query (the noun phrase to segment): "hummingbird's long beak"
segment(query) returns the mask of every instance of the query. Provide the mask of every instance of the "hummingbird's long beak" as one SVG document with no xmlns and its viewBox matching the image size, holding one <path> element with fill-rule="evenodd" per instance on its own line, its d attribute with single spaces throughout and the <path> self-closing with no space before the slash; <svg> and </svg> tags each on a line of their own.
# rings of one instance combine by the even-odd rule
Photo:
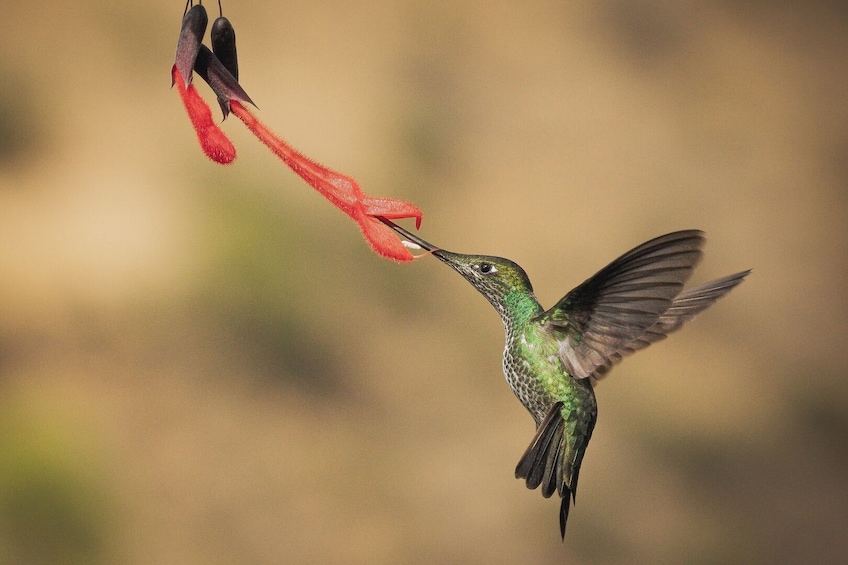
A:
<svg viewBox="0 0 848 565">
<path fill-rule="evenodd" d="M 398 225 L 392 221 L 383 217 L 376 217 L 382 222 L 389 227 L 404 239 L 414 244 L 419 246 L 426 251 L 436 254 L 437 256 L 440 249 Z"/>
<path fill-rule="evenodd" d="M 431 254 L 470 281 L 467 276 L 466 270 L 461 268 L 461 261 L 457 261 L 464 256 L 439 248 L 405 229 L 385 217 L 377 216 L 377 219 L 389 227 L 399 235 L 402 239 L 419 247 Z"/>
</svg>

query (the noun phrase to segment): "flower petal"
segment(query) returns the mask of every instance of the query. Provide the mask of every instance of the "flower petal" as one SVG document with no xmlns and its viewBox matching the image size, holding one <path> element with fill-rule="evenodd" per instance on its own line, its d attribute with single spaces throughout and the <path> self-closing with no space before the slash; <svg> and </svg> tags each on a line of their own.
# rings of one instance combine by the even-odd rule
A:
<svg viewBox="0 0 848 565">
<path fill-rule="evenodd" d="M 366 213 L 371 216 L 381 216 L 390 219 L 396 219 L 415 218 L 416 222 L 416 229 L 420 227 L 421 220 L 423 215 L 420 209 L 410 203 L 396 199 L 366 196 L 363 196 L 360 201 Z"/>
<path fill-rule="evenodd" d="M 415 258 L 394 232 L 387 226 L 371 216 L 365 215 L 358 223 L 361 231 L 364 237 L 374 252 L 383 257 L 399 262 L 407 262 L 411 261 Z"/>
</svg>

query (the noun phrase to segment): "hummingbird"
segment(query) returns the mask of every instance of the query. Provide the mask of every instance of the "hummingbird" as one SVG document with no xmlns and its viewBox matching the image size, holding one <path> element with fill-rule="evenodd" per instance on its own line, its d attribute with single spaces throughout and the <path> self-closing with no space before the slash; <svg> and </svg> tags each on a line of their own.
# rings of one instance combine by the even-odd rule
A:
<svg viewBox="0 0 848 565">
<path fill-rule="evenodd" d="M 570 507 L 575 500 L 581 464 L 597 419 L 597 404 L 593 386 L 626 356 L 657 342 L 687 323 L 743 281 L 750 271 L 742 271 L 684 291 L 684 286 L 701 257 L 705 238 L 700 230 L 683 230 L 656 237 L 626 252 L 564 296 L 552 307 L 545 311 L 536 298 L 530 281 L 523 268 L 509 259 L 493 256 L 460 254 L 438 248 L 387 219 L 380 219 L 414 247 L 421 247 L 457 272 L 488 300 L 501 317 L 505 330 L 503 369 L 508 385 L 536 422 L 536 433 L 515 468 L 515 477 L 524 480 L 528 489 L 540 488 L 542 496 L 549 499 L 556 492 L 561 499 L 559 518 L 561 536 L 563 541 Z"/>
</svg>

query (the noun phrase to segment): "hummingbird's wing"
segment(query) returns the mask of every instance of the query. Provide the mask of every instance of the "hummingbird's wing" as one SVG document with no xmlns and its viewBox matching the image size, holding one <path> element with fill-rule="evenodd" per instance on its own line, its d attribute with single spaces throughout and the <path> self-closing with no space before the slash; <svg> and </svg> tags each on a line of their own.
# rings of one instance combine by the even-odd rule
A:
<svg viewBox="0 0 848 565">
<path fill-rule="evenodd" d="M 627 252 L 570 292 L 549 310 L 540 315 L 536 321 L 559 341 L 559 354 L 568 371 L 574 378 L 583 379 L 592 376 L 598 368 L 615 362 L 615 355 L 645 334 L 671 306 L 673 300 L 679 293 L 701 256 L 700 248 L 704 242 L 703 233 L 697 230 L 687 230 L 672 233 L 653 239 Z"/>
<path fill-rule="evenodd" d="M 674 299 L 670 308 L 658 318 L 657 322 L 649 328 L 637 339 L 631 342 L 609 357 L 607 363 L 598 367 L 590 377 L 594 380 L 598 380 L 604 377 L 622 358 L 647 347 L 652 343 L 665 339 L 669 333 L 676 331 L 714 303 L 743 281 L 750 272 L 749 270 L 721 278 L 683 292 Z"/>
</svg>

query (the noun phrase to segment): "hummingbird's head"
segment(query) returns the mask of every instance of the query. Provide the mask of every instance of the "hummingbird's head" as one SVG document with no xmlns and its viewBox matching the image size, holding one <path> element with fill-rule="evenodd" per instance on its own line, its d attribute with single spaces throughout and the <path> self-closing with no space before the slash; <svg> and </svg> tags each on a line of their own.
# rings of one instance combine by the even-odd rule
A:
<svg viewBox="0 0 848 565">
<path fill-rule="evenodd" d="M 489 301 L 499 312 L 504 313 L 507 309 L 506 301 L 508 296 L 518 294 L 526 296 L 533 294 L 532 286 L 523 268 L 512 261 L 504 258 L 480 255 L 468 255 L 450 252 L 439 248 L 435 246 L 388 220 L 382 221 L 405 239 L 429 252 L 461 275 L 481 293 L 486 297 Z"/>
<path fill-rule="evenodd" d="M 492 256 L 459 254 L 439 249 L 431 253 L 461 275 L 496 307 L 500 310 L 504 307 L 504 301 L 507 296 L 513 293 L 532 294 L 533 290 L 528 277 L 522 267 L 508 259 Z"/>
</svg>

